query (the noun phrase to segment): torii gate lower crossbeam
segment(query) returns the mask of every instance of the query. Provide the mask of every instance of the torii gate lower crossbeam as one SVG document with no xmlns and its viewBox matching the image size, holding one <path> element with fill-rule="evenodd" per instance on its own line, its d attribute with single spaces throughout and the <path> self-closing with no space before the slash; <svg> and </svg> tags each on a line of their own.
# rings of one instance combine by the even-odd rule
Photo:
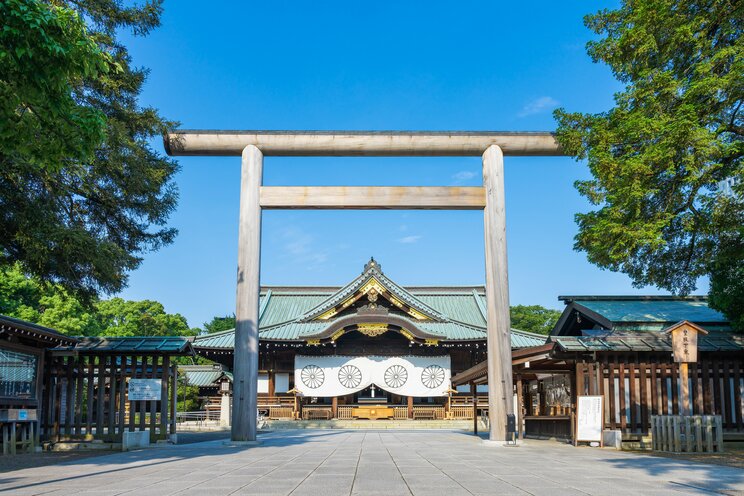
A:
<svg viewBox="0 0 744 496">
<path fill-rule="evenodd" d="M 504 186 L 503 149 L 515 155 L 562 155 L 551 133 L 437 132 L 317 132 L 255 131 L 233 132 L 177 131 L 164 136 L 166 150 L 172 155 L 233 155 L 242 148 L 242 155 L 234 371 L 234 387 L 231 437 L 233 441 L 256 441 L 259 317 L 261 217 L 262 209 L 482 209 L 484 213 L 485 256 L 486 262 L 487 333 L 490 441 L 506 440 L 506 415 L 513 413 L 511 351 Z M 411 187 L 362 187 L 350 188 L 328 187 L 262 187 L 263 148 L 273 155 L 376 156 L 463 156 L 482 154 L 483 188 Z"/>
</svg>

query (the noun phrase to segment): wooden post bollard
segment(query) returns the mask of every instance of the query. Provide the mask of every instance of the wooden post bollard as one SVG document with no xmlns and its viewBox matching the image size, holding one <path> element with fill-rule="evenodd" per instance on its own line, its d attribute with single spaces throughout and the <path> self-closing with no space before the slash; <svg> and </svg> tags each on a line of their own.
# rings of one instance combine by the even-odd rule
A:
<svg viewBox="0 0 744 496">
<path fill-rule="evenodd" d="M 723 438 L 722 417 L 720 416 L 715 416 L 716 442 L 716 452 L 724 452 L 723 442 Z"/>
</svg>

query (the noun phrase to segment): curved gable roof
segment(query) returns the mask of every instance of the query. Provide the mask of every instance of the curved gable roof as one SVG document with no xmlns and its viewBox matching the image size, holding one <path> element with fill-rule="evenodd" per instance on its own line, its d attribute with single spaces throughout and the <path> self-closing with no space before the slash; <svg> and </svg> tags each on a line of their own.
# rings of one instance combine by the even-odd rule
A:
<svg viewBox="0 0 744 496">
<path fill-rule="evenodd" d="M 436 321 L 442 321 L 446 318 L 436 310 L 422 301 L 404 288 L 398 285 L 384 275 L 379 264 L 372 258 L 365 266 L 362 274 L 307 312 L 300 318 L 304 321 L 310 321 L 322 316 L 327 312 L 346 302 L 350 302 L 356 293 L 372 282 L 376 282 L 393 297 L 429 319 Z"/>
<path fill-rule="evenodd" d="M 387 322 L 407 330 L 420 339 L 434 339 L 444 341 L 484 341 L 487 333 L 485 291 L 483 287 L 402 287 L 383 274 L 379 264 L 373 258 L 365 267 L 361 275 L 343 287 L 267 287 L 263 289 L 260 301 L 259 322 L 259 339 L 270 341 L 301 341 L 326 338 L 346 322 L 353 326 L 355 322 Z M 426 318 L 418 319 L 403 312 L 390 313 L 386 316 L 343 312 L 324 319 L 316 318 L 352 298 L 373 279 L 401 303 L 414 309 Z M 230 330 L 197 337 L 194 342 L 195 348 L 212 349 L 232 349 L 234 345 L 234 331 Z M 512 329 L 512 348 L 519 348 L 544 344 L 547 337 Z"/>
</svg>

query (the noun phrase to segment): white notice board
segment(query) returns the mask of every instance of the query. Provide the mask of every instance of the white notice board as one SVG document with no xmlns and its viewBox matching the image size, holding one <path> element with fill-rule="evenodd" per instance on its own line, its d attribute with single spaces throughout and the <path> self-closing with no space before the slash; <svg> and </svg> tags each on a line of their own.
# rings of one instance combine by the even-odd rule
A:
<svg viewBox="0 0 744 496">
<path fill-rule="evenodd" d="M 595 441 L 602 442 L 603 418 L 603 396 L 578 396 L 578 401 L 577 409 L 578 411 L 577 420 L 576 441 Z"/>
<path fill-rule="evenodd" d="M 161 379 L 133 379 L 135 378 L 129 380 L 128 394 L 128 401 L 157 401 L 161 400 Z"/>
</svg>

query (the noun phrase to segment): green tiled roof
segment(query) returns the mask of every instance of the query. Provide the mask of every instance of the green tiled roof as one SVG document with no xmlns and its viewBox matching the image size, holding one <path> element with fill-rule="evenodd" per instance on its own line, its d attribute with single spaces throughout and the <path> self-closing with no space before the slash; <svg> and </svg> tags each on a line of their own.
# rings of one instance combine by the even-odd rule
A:
<svg viewBox="0 0 744 496">
<path fill-rule="evenodd" d="M 150 337 L 88 337 L 78 338 L 78 342 L 73 346 L 55 348 L 51 351 L 75 351 L 83 353 L 88 352 L 139 353 L 157 353 L 179 355 L 194 354 L 190 338 L 167 336 L 152 336 Z"/>
<path fill-rule="evenodd" d="M 189 385 L 203 387 L 216 386 L 217 381 L 224 376 L 228 378 L 229 381 L 232 381 L 232 374 L 228 372 L 223 371 L 221 367 L 208 365 L 204 366 L 197 365 L 195 366 L 179 366 L 178 373 L 184 375 Z"/>
<path fill-rule="evenodd" d="M 378 263 L 371 260 L 360 275 L 347 285 L 340 288 L 286 287 L 271 287 L 263 289 L 260 297 L 259 336 L 261 340 L 300 341 L 323 332 L 336 321 L 337 317 L 326 320 L 314 320 L 318 316 L 337 306 L 352 296 L 368 282 L 374 278 L 397 299 L 419 312 L 429 316 L 429 320 L 416 320 L 392 307 L 391 312 L 395 311 L 395 318 L 410 325 L 410 329 L 417 329 L 446 341 L 486 340 L 486 306 L 484 289 L 480 287 L 401 287 L 383 274 Z M 194 344 L 197 348 L 234 349 L 234 330 L 196 337 Z M 512 334 L 512 348 L 519 348 L 544 344 L 547 337 L 515 330 Z"/>
<path fill-rule="evenodd" d="M 232 329 L 195 337 L 194 344 L 195 348 L 234 349 L 234 343 L 235 333 L 234 329 Z"/>
<path fill-rule="evenodd" d="M 512 349 L 525 348 L 544 345 L 548 341 L 548 336 L 514 329 L 512 329 L 511 336 L 511 345 Z"/>
<path fill-rule="evenodd" d="M 222 371 L 188 371 L 184 373 L 187 383 L 190 385 L 202 387 L 215 385 L 215 383 L 222 375 Z"/>
<path fill-rule="evenodd" d="M 324 301 L 334 293 L 325 289 L 317 292 L 307 291 L 299 291 L 270 289 L 263 293 L 260 299 L 260 306 L 266 303 L 260 319 L 260 328 L 269 327 L 288 322 L 296 319 Z"/>
<path fill-rule="evenodd" d="M 569 352 L 600 351 L 667 351 L 672 352 L 671 337 L 665 334 L 655 334 L 653 335 L 587 337 L 569 336 L 554 337 L 550 339 L 556 342 L 561 350 Z M 739 351 L 744 350 L 744 336 L 738 335 L 717 335 L 698 336 L 698 350 L 702 352 L 715 351 Z"/>
<path fill-rule="evenodd" d="M 303 320 L 309 320 L 318 316 L 342 302 L 354 294 L 367 283 L 372 280 L 376 280 L 380 283 L 393 295 L 399 300 L 415 309 L 425 315 L 435 320 L 443 320 L 446 318 L 436 310 L 425 303 L 416 296 L 390 279 L 383 273 L 379 264 L 372 258 L 365 266 L 363 272 L 357 277 L 349 283 L 336 291 L 324 301 L 308 311 L 303 317 Z"/>
<path fill-rule="evenodd" d="M 721 313 L 708 307 L 707 300 L 703 297 L 594 297 L 590 298 L 577 296 L 578 297 L 560 297 L 562 299 L 576 303 L 604 317 L 608 320 L 615 323 L 629 322 L 666 323 L 674 323 L 685 320 L 698 323 L 713 322 L 719 323 L 728 321 Z"/>
<path fill-rule="evenodd" d="M 485 330 L 470 329 L 464 328 L 458 329 L 447 324 L 418 324 L 420 328 L 434 334 L 444 333 L 448 336 L 447 340 L 486 340 Z M 201 336 L 194 339 L 194 346 L 197 350 L 201 348 L 218 349 L 234 349 L 234 329 Z M 304 334 L 299 334 L 302 324 L 285 325 L 278 331 L 274 329 L 267 331 L 268 335 L 261 331 L 260 338 L 265 339 L 301 340 L 303 335 L 314 334 L 318 330 L 307 329 Z M 512 329 L 511 338 L 513 349 L 544 345 L 548 336 Z M 321 329 L 325 326 L 320 323 Z M 441 327 L 431 328 L 436 325 Z"/>
<path fill-rule="evenodd" d="M 259 306 L 264 309 L 260 317 L 259 326 L 262 331 L 277 326 L 300 320 L 311 310 L 335 294 L 327 288 L 320 288 L 314 292 L 312 288 L 273 288 L 265 289 L 261 294 Z M 441 315 L 441 319 L 457 321 L 469 326 L 486 327 L 486 321 L 479 308 L 479 303 L 477 299 L 485 300 L 483 293 L 471 288 L 411 288 L 410 292 Z"/>
</svg>

